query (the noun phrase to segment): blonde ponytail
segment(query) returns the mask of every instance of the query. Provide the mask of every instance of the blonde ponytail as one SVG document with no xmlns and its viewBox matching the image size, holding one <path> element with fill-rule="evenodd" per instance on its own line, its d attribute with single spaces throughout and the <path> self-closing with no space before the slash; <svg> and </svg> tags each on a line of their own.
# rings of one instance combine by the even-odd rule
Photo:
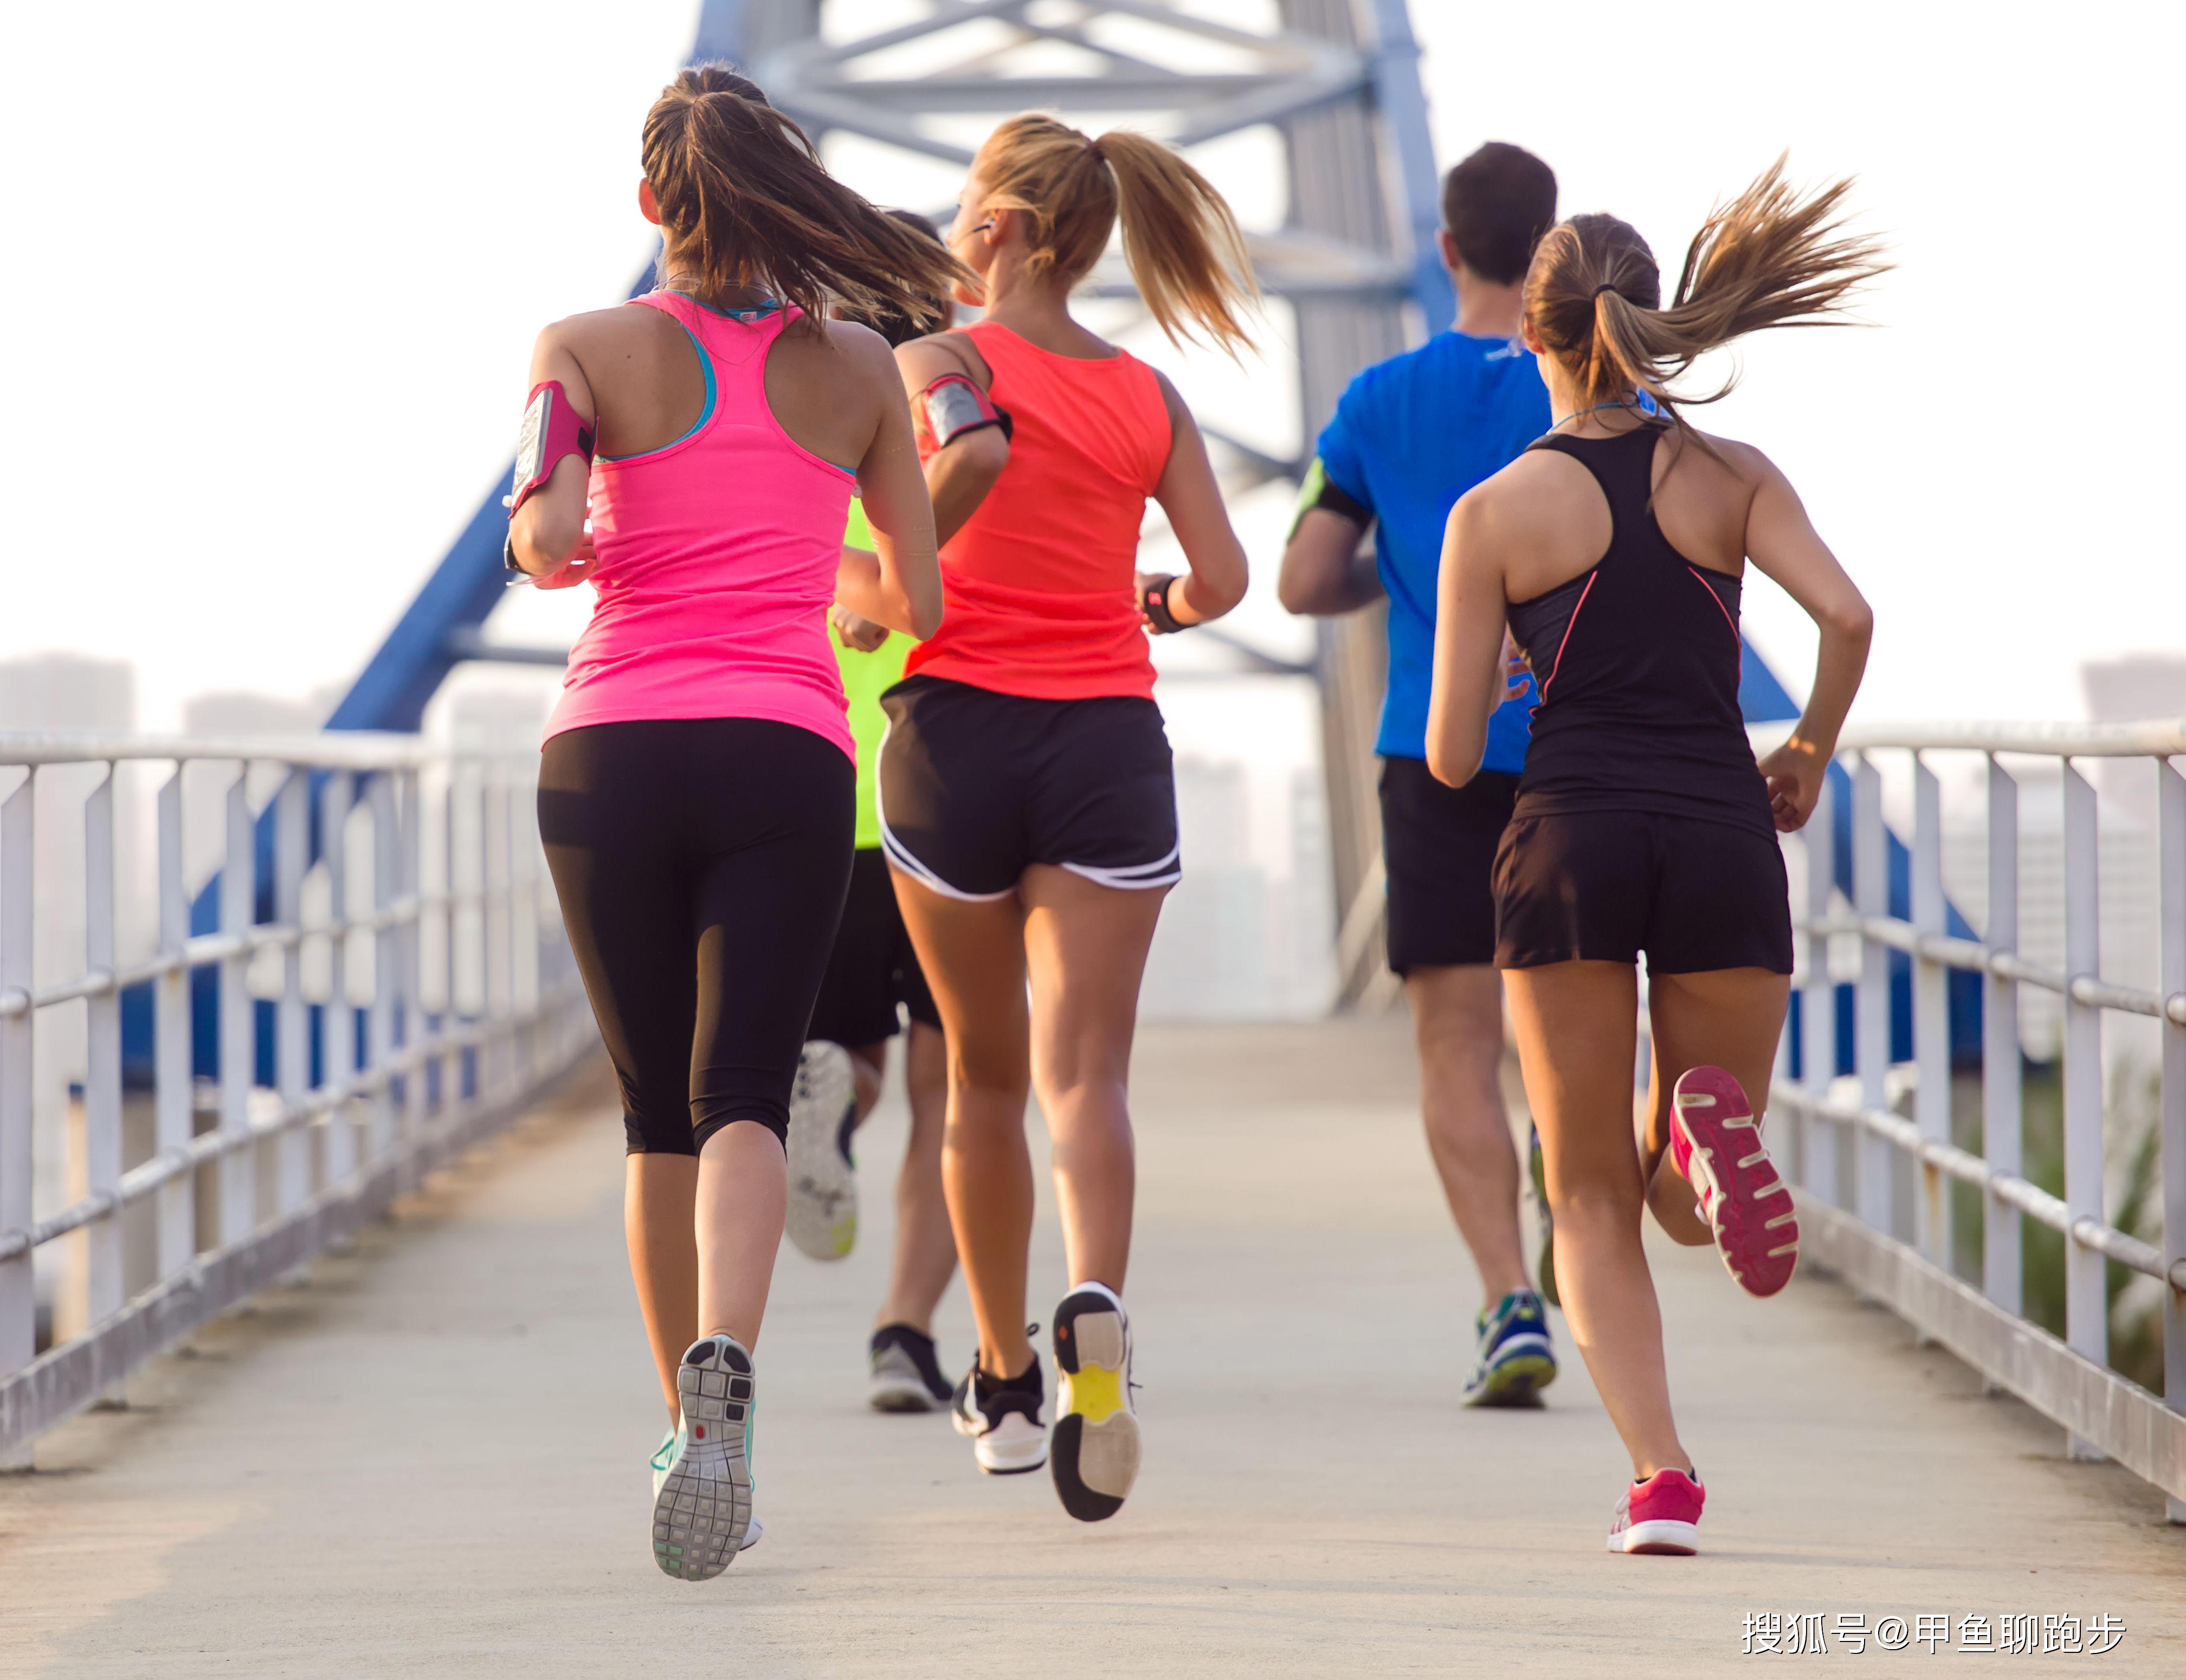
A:
<svg viewBox="0 0 2186 1680">
<path fill-rule="evenodd" d="M 1701 357 L 1749 333 L 1775 327 L 1844 324 L 1847 298 L 1889 267 L 1881 240 L 1845 233 L 1841 208 L 1852 183 L 1845 179 L 1802 196 L 1785 180 L 1781 157 L 1730 204 L 1716 208 L 1690 244 L 1673 304 L 1662 309 L 1660 274 L 1650 248 L 1629 224 L 1606 215 L 1578 216 L 1549 230 L 1534 255 L 1524 288 L 1526 317 L 1546 350 L 1579 379 L 1585 403 L 1610 402 L 1644 391 L 1683 425 L 1677 404 L 1715 402 L 1737 383 L 1734 369 L 1714 391 L 1699 396 L 1677 391 L 1675 384 Z"/>
<path fill-rule="evenodd" d="M 1091 272 L 1120 218 L 1126 263 L 1157 323 L 1174 343 L 1200 336 L 1234 356 L 1251 344 L 1239 314 L 1259 296 L 1240 228 L 1220 192 L 1188 161 L 1159 141 L 1129 131 L 1111 131 L 1095 139 L 1049 115 L 1029 113 L 1005 121 L 980 149 L 977 167 L 985 190 L 984 208 L 1023 211 L 1031 220 L 1029 270 L 1073 286 Z"/>
</svg>

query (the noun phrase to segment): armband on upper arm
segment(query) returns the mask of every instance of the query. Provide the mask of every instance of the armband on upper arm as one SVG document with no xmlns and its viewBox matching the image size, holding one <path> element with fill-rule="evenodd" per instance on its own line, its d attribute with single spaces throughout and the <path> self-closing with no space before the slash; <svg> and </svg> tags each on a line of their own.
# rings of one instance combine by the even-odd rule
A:
<svg viewBox="0 0 2186 1680">
<path fill-rule="evenodd" d="M 1011 415 L 999 406 L 965 374 L 951 372 L 938 376 L 919 393 L 916 405 L 920 426 L 936 451 L 970 432 L 989 427 L 999 427 L 1006 441 L 1012 435 L 1013 425 Z"/>
<path fill-rule="evenodd" d="M 578 453 L 589 466 L 595 458 L 597 431 L 596 423 L 580 417 L 560 380 L 547 380 L 534 387 L 528 400 L 518 441 L 511 494 L 503 499 L 511 518 L 533 492 L 546 484 L 563 457 Z"/>
<path fill-rule="evenodd" d="M 1375 525 L 1373 511 L 1328 478 L 1323 462 L 1316 456 L 1310 464 L 1302 483 L 1292 525 L 1288 535 L 1294 537 L 1306 514 L 1316 509 L 1331 512 L 1357 525 L 1362 533 Z"/>
</svg>

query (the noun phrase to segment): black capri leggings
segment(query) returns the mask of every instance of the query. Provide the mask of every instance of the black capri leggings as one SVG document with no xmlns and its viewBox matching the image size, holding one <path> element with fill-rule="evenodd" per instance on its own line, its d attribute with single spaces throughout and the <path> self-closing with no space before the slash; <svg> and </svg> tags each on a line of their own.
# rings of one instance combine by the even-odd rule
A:
<svg viewBox="0 0 2186 1680">
<path fill-rule="evenodd" d="M 694 1155 L 724 1126 L 752 1120 L 786 1139 L 789 1101 L 809 1019 L 828 959 L 850 877 L 855 821 L 855 768 L 840 748 L 804 728 L 771 721 L 733 718 L 614 722 L 564 731 L 545 744 L 539 792 L 540 829 L 567 929 L 603 1038 L 619 1078 L 629 1151 Z"/>
</svg>

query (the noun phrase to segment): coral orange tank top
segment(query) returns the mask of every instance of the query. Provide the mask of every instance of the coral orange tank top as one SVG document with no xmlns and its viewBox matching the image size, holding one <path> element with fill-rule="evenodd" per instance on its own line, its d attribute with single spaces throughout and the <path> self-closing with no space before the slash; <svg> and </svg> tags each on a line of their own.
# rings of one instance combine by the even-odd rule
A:
<svg viewBox="0 0 2186 1680">
<path fill-rule="evenodd" d="M 967 328 L 993 374 L 989 396 L 1013 419 L 1009 464 L 972 519 L 940 551 L 946 610 L 940 632 L 911 652 L 905 669 L 1013 695 L 1045 700 L 1152 695 L 1154 675 L 1134 588 L 1137 548 L 1146 503 L 1164 473 L 1171 446 L 1171 424 L 1157 379 L 1147 366 L 1127 353 L 1094 361 L 1043 351 L 999 323 L 981 321 Z"/>
</svg>

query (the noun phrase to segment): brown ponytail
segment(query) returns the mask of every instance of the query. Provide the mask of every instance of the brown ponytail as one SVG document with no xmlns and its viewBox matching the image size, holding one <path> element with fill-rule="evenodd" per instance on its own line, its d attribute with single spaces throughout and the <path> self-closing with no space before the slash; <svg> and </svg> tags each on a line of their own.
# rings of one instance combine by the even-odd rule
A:
<svg viewBox="0 0 2186 1680">
<path fill-rule="evenodd" d="M 1670 388 L 1701 356 L 1749 333 L 1773 327 L 1842 324 L 1847 296 L 1888 268 L 1880 240 L 1845 233 L 1839 208 L 1852 183 L 1844 179 L 1802 197 L 1785 182 L 1782 156 L 1731 203 L 1714 210 L 1689 248 L 1673 302 L 1662 309 L 1660 274 L 1649 246 L 1629 224 L 1607 215 L 1581 215 L 1550 229 L 1536 250 L 1523 287 L 1526 317 L 1545 349 L 1580 379 L 1584 404 L 1614 402 L 1644 390 L 1682 427 L 1676 404 L 1712 402 L 1728 395 L 1737 381 L 1735 369 L 1705 396 L 1679 396 Z"/>
<path fill-rule="evenodd" d="M 666 87 L 648 114 L 643 128 L 642 166 L 659 210 L 667 247 L 697 269 L 705 294 L 718 296 L 762 284 L 817 322 L 834 301 L 860 314 L 896 312 L 940 325 L 950 285 L 973 278 L 941 245 L 888 216 L 827 172 L 806 135 L 793 120 L 773 108 L 758 86 L 721 64 L 686 69 Z"/>
<path fill-rule="evenodd" d="M 1170 148 L 1145 135 L 1116 129 L 1094 139 L 1050 116 L 1029 113 L 1003 122 L 981 148 L 975 169 L 985 189 L 983 208 L 1023 211 L 1032 220 L 1030 273 L 1051 274 L 1068 287 L 1093 270 L 1120 216 L 1125 261 L 1152 314 L 1174 343 L 1202 335 L 1233 356 L 1251 341 L 1238 317 L 1242 306 L 1259 297 L 1241 232 L 1225 199 L 1205 177 Z"/>
</svg>

